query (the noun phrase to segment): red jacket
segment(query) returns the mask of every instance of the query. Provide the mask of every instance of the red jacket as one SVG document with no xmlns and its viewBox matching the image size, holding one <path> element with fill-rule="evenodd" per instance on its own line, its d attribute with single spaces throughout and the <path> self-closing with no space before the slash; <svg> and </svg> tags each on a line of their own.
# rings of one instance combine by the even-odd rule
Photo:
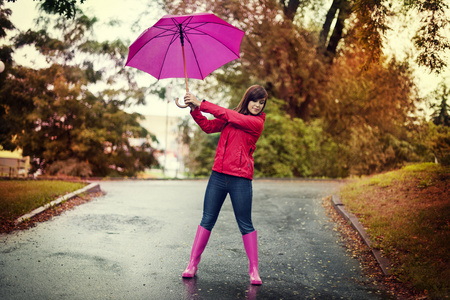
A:
<svg viewBox="0 0 450 300">
<path fill-rule="evenodd" d="M 204 100 L 198 109 L 193 110 L 191 114 L 196 123 L 199 125 L 204 132 L 209 133 L 221 132 L 219 142 L 216 151 L 215 160 L 212 170 L 217 172 L 235 176 L 242 177 L 253 180 L 254 166 L 253 153 L 256 147 L 256 143 L 260 136 L 264 127 L 265 115 L 266 114 L 262 113 L 256 116 L 252 115 L 244 115 L 232 110 L 223 108 Z M 204 112 L 212 114 L 217 119 L 209 120 L 200 112 Z"/>
</svg>

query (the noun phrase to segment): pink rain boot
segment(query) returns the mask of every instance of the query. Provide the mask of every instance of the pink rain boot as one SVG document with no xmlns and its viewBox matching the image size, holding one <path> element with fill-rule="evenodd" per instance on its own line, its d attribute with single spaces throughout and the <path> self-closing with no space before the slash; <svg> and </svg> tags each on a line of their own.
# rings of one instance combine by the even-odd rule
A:
<svg viewBox="0 0 450 300">
<path fill-rule="evenodd" d="M 258 252 L 257 235 L 257 231 L 254 231 L 250 233 L 242 236 L 243 237 L 244 247 L 246 251 L 249 261 L 249 272 L 251 284 L 256 285 L 260 285 L 263 283 L 262 282 L 259 275 L 258 268 Z"/>
<path fill-rule="evenodd" d="M 210 236 L 211 232 L 199 225 L 197 231 L 193 245 L 190 259 L 189 263 L 182 275 L 183 278 L 191 278 L 195 276 L 197 272 L 198 268 L 197 267 L 200 261 L 201 256 L 206 246 Z"/>
</svg>

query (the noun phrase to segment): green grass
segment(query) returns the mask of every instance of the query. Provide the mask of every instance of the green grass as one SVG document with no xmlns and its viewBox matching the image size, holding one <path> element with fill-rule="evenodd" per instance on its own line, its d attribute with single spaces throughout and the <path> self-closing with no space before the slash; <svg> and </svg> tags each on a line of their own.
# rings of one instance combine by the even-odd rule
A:
<svg viewBox="0 0 450 300">
<path fill-rule="evenodd" d="M 16 218 L 52 201 L 59 197 L 84 187 L 86 183 L 79 183 L 60 181 L 37 181 L 15 180 L 7 180 L 3 181 L 0 181 L 0 222 L 2 223 L 15 220 Z"/>
<path fill-rule="evenodd" d="M 439 299 L 450 296 L 450 286 L 448 278 L 450 278 L 450 199 L 449 195 L 450 179 L 450 168 L 430 163 L 406 166 L 399 170 L 354 180 L 345 186 L 341 191 L 341 198 L 346 207 L 357 216 L 366 228 L 375 247 L 381 249 L 395 263 L 392 272 L 402 281 L 411 283 L 416 289 L 427 292 L 431 298 Z"/>
</svg>

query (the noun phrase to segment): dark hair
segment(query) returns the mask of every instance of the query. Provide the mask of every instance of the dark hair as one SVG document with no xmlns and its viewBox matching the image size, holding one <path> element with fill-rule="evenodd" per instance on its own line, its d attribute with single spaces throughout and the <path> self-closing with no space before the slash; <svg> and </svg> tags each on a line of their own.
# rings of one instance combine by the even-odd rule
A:
<svg viewBox="0 0 450 300">
<path fill-rule="evenodd" d="M 238 105 L 234 110 L 242 114 L 248 115 L 249 114 L 248 107 L 248 103 L 251 101 L 255 101 L 259 100 L 264 99 L 265 101 L 264 105 L 261 111 L 263 111 L 265 107 L 268 96 L 267 92 L 262 86 L 258 85 L 254 85 L 250 87 L 249 87 Z"/>
</svg>

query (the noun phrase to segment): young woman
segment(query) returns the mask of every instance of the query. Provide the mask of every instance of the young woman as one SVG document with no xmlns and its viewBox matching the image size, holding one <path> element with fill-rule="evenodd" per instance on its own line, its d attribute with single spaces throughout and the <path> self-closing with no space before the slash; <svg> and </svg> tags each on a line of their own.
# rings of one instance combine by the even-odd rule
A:
<svg viewBox="0 0 450 300">
<path fill-rule="evenodd" d="M 198 227 L 193 246 L 189 263 L 182 276 L 186 278 L 195 277 L 201 255 L 205 248 L 227 194 L 229 194 L 239 229 L 242 235 L 244 245 L 249 261 L 249 272 L 251 284 L 262 285 L 258 270 L 258 257 L 257 234 L 253 226 L 251 217 L 252 199 L 252 184 L 254 163 L 253 156 L 257 142 L 262 132 L 265 119 L 264 109 L 268 95 L 265 89 L 257 84 L 248 88 L 238 106 L 233 110 L 223 108 L 204 100 L 200 102 L 192 93 L 187 93 L 184 100 L 191 108 L 191 115 L 204 132 L 209 133 L 221 132 L 220 138 L 216 151 L 215 160 L 205 194 L 202 220 Z M 214 115 L 215 119 L 209 120 L 200 112 L 205 112 Z"/>
</svg>

